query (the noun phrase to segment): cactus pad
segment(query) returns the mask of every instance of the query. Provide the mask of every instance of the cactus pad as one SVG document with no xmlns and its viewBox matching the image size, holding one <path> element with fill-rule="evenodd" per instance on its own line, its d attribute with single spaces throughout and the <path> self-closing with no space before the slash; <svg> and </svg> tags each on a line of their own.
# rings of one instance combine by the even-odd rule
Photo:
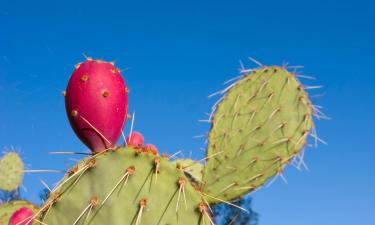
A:
<svg viewBox="0 0 375 225">
<path fill-rule="evenodd" d="M 190 184 L 181 169 L 177 168 L 176 164 L 164 158 L 150 154 L 137 152 L 134 148 L 125 148 L 127 149 L 108 150 L 87 158 L 83 160 L 67 174 L 61 182 L 54 188 L 53 192 L 43 208 L 42 222 L 51 225 L 81 225 L 85 224 L 137 225 L 143 224 L 152 225 L 179 224 L 183 225 L 187 224 L 191 225 L 210 224 L 206 206 L 202 201 L 201 195 Z"/>
<path fill-rule="evenodd" d="M 17 153 L 13 152 L 9 152 L 4 155 L 0 160 L 0 189 L 7 191 L 12 191 L 18 188 L 22 181 L 24 165 L 20 157 Z"/>
<path fill-rule="evenodd" d="M 306 139 L 312 127 L 312 113 L 311 104 L 307 94 L 295 76 L 283 68 L 275 66 L 258 68 L 250 74 L 246 74 L 229 89 L 217 106 L 211 120 L 212 126 L 209 136 L 206 167 L 204 171 L 202 191 L 212 197 L 209 203 L 215 203 L 221 200 L 232 200 L 250 192 L 261 186 L 270 178 L 282 172 L 287 163 L 297 156 L 306 143 Z"/>
<path fill-rule="evenodd" d="M 187 176 L 193 179 L 193 182 L 200 184 L 202 181 L 203 165 L 199 162 L 195 161 L 191 159 L 178 159 L 177 161 L 176 159 L 176 164 L 180 166 L 184 171 Z"/>
<path fill-rule="evenodd" d="M 0 224 L 3 225 L 7 225 L 9 221 L 9 220 L 14 212 L 23 207 L 26 207 L 30 209 L 35 213 L 38 211 L 38 207 L 26 201 L 20 200 L 16 200 L 18 201 L 14 201 L 10 202 L 0 205 Z"/>
</svg>

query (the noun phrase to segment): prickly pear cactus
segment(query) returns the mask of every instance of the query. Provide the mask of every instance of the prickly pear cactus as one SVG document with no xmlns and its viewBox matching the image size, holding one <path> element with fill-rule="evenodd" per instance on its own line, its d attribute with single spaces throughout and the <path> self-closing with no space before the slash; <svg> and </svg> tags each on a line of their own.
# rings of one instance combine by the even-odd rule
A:
<svg viewBox="0 0 375 225">
<path fill-rule="evenodd" d="M 207 205 L 200 194 L 188 181 L 181 168 L 177 168 L 175 163 L 156 155 L 144 153 L 132 148 L 108 150 L 85 159 L 72 169 L 54 189 L 42 210 L 44 213 L 42 217 L 42 222 L 51 225 L 94 224 L 128 225 L 150 224 L 190 224 L 211 224 Z"/>
<path fill-rule="evenodd" d="M 18 201 L 14 201 L 10 202 L 0 205 L 0 224 L 3 225 L 8 225 L 10 219 L 13 213 L 20 209 L 21 208 L 26 207 L 30 209 L 35 213 L 38 211 L 38 207 L 29 202 L 21 200 L 16 200 Z"/>
<path fill-rule="evenodd" d="M 22 181 L 24 165 L 20 157 L 17 153 L 13 152 L 9 152 L 4 155 L 0 160 L 0 189 L 7 191 L 12 191 L 18 188 Z"/>
<path fill-rule="evenodd" d="M 294 75 L 283 68 L 276 66 L 260 68 L 245 76 L 229 88 L 216 108 L 211 120 L 212 126 L 209 136 L 206 165 L 204 171 L 202 191 L 211 197 L 208 202 L 215 203 L 223 200 L 228 202 L 256 189 L 262 185 L 270 178 L 282 172 L 284 168 L 293 158 L 297 156 L 306 143 L 306 139 L 312 127 L 312 113 L 311 104 L 307 94 Z"/>
</svg>

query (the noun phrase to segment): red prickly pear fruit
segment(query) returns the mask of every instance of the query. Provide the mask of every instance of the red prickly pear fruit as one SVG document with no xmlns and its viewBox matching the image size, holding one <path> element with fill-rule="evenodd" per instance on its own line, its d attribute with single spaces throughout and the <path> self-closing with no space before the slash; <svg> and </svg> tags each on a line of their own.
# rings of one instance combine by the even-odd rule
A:
<svg viewBox="0 0 375 225">
<path fill-rule="evenodd" d="M 138 148 L 142 148 L 144 144 L 144 138 L 142 134 L 138 132 L 133 132 L 126 138 L 126 142 L 127 146 L 130 146 Z"/>
<path fill-rule="evenodd" d="M 13 213 L 9 221 L 8 225 L 31 225 L 32 218 L 34 214 L 32 210 L 26 207 L 22 207 Z"/>
<path fill-rule="evenodd" d="M 70 78 L 65 94 L 65 101 L 66 111 L 71 125 L 74 131 L 81 141 L 95 153 L 103 151 L 109 148 L 113 148 L 115 143 L 119 137 L 126 120 L 128 105 L 128 90 L 119 70 L 113 64 L 99 60 L 88 59 L 88 60 L 77 65 L 73 73 Z"/>
<path fill-rule="evenodd" d="M 144 146 L 144 151 L 148 153 L 150 153 L 154 155 L 158 155 L 158 151 L 155 145 L 151 144 L 148 144 Z"/>
</svg>

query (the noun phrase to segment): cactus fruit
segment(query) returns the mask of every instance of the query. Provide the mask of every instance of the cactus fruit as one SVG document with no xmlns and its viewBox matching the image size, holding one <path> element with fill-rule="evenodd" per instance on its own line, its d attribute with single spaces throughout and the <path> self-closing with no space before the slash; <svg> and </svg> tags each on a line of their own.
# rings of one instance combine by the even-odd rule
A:
<svg viewBox="0 0 375 225">
<path fill-rule="evenodd" d="M 26 207 L 22 207 L 13 213 L 9 221 L 9 225 L 31 225 L 31 218 L 32 218 L 34 213 L 31 209 Z"/>
<path fill-rule="evenodd" d="M 144 144 L 144 138 L 142 134 L 138 132 L 133 132 L 126 138 L 126 142 L 127 146 L 130 146 L 138 148 L 142 148 Z"/>
<path fill-rule="evenodd" d="M 0 160 L 0 189 L 7 191 L 12 191 L 18 188 L 22 181 L 24 165 L 20 157 L 17 153 L 13 152 L 9 152 L 4 155 Z"/>
<path fill-rule="evenodd" d="M 108 150 L 86 158 L 70 171 L 54 189 L 42 210 L 44 214 L 41 219 L 43 223 L 52 225 L 79 224 L 103 224 L 120 225 L 127 224 L 131 225 L 148 224 L 162 225 L 169 224 L 207 224 L 211 224 L 208 208 L 200 193 L 189 183 L 182 170 L 174 163 L 165 158 L 141 152 L 137 149 L 129 147 L 125 149 Z"/>
<path fill-rule="evenodd" d="M 119 136 L 126 120 L 128 104 L 128 90 L 122 77 L 119 70 L 113 64 L 99 60 L 94 60 L 90 59 L 77 65 L 69 81 L 66 92 L 64 92 L 66 109 L 70 123 L 73 129 L 82 142 L 90 148 L 94 152 L 99 152 L 109 148 L 113 147 Z"/>
<path fill-rule="evenodd" d="M 221 200 L 229 201 L 237 198 L 256 189 L 262 185 L 270 178 L 281 173 L 286 165 L 299 154 L 306 142 L 306 138 L 312 127 L 312 113 L 311 104 L 307 94 L 295 76 L 283 68 L 275 66 L 265 67 L 255 70 L 250 74 L 246 74 L 238 81 L 230 87 L 217 106 L 211 119 L 212 127 L 209 134 L 206 165 L 204 170 L 202 191 L 211 196 L 210 203 L 215 203 Z"/>
<path fill-rule="evenodd" d="M 30 210 L 32 213 L 36 213 L 38 211 L 38 207 L 26 201 L 22 200 L 15 200 L 17 201 L 13 201 L 0 205 L 0 224 L 2 225 L 6 225 L 11 224 L 11 218 L 15 212 L 22 208 L 26 208 Z M 23 223 L 18 224 L 21 225 L 23 225 Z M 22 221 L 17 221 L 20 222 Z"/>
</svg>

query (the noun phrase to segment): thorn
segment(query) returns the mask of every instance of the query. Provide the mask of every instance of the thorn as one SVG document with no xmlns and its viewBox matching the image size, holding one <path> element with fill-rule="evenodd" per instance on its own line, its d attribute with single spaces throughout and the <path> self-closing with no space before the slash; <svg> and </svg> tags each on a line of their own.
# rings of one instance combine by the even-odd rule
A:
<svg viewBox="0 0 375 225">
<path fill-rule="evenodd" d="M 224 200 L 211 196 L 205 193 L 201 192 L 202 194 L 208 197 L 212 198 L 221 202 L 237 208 L 248 213 L 250 212 L 244 208 L 243 208 L 239 206 Z"/>
<path fill-rule="evenodd" d="M 249 60 L 261 67 L 264 67 L 264 65 L 255 59 L 251 57 L 248 57 Z"/>
<path fill-rule="evenodd" d="M 141 221 L 142 214 L 144 209 L 147 205 L 148 201 L 147 203 L 148 200 L 145 198 L 141 199 L 141 200 L 139 204 L 139 210 L 138 215 L 136 221 L 136 225 L 139 225 Z"/>
<path fill-rule="evenodd" d="M 316 78 L 311 76 L 301 75 L 296 75 L 296 77 L 301 78 L 310 79 L 311 80 L 315 80 Z"/>
<path fill-rule="evenodd" d="M 199 160 L 194 162 L 194 163 L 191 164 L 187 166 L 183 167 L 183 169 L 185 169 L 194 165 L 197 163 L 201 162 L 202 161 L 207 160 L 216 156 L 217 155 L 224 153 L 224 151 L 223 151 L 216 153 L 212 155 Z"/>
<path fill-rule="evenodd" d="M 129 137 L 131 137 L 131 136 L 133 132 L 134 124 L 135 116 L 135 112 L 133 112 L 131 126 Z"/>
<path fill-rule="evenodd" d="M 98 201 L 97 197 L 93 197 L 90 201 L 89 203 L 78 217 L 73 224 L 74 225 L 76 225 L 81 218 L 85 213 L 88 209 L 90 211 L 92 207 L 95 207 L 96 206 Z M 86 221 L 88 217 L 86 217 L 85 221 Z"/>
<path fill-rule="evenodd" d="M 129 176 L 133 175 L 135 172 L 135 168 L 134 166 L 130 166 L 126 171 L 124 174 L 116 184 L 107 195 L 101 204 L 102 207 L 115 190 L 120 184 L 124 179 L 124 185 L 126 185 L 128 180 Z"/>
<path fill-rule="evenodd" d="M 122 129 L 121 132 L 121 133 L 124 140 L 125 146 L 127 146 L 128 145 L 126 139 L 125 135 Z"/>
<path fill-rule="evenodd" d="M 198 206 L 199 210 L 202 215 L 203 225 L 205 224 L 204 220 L 205 216 L 207 217 L 210 222 L 211 225 L 215 225 L 212 220 L 210 216 L 207 211 L 207 206 L 206 204 L 202 202 L 202 204 L 201 202 Z"/>
<path fill-rule="evenodd" d="M 94 130 L 106 141 L 108 141 L 106 142 L 110 144 L 111 147 L 113 145 L 104 135 L 99 132 L 99 130 L 98 130 L 86 119 L 82 116 L 80 114 L 80 118 L 82 119 Z"/>
<path fill-rule="evenodd" d="M 49 192 L 51 193 L 52 192 L 48 185 L 47 185 L 45 181 L 40 178 L 39 179 L 40 181 L 45 188 L 48 189 Z"/>
<path fill-rule="evenodd" d="M 21 172 L 26 173 L 66 173 L 66 171 L 62 170 L 21 170 Z"/>
<path fill-rule="evenodd" d="M 316 89 L 323 88 L 323 86 L 322 85 L 318 85 L 316 86 L 305 86 L 304 89 L 307 90 L 312 89 Z"/>
<path fill-rule="evenodd" d="M 81 152 L 48 152 L 48 154 L 55 154 L 59 155 L 59 154 L 63 155 L 67 154 L 65 155 L 92 155 L 91 153 Z"/>
<path fill-rule="evenodd" d="M 184 177 L 180 177 L 178 181 L 178 184 L 179 188 L 177 201 L 176 206 L 176 213 L 178 213 L 179 205 L 179 204 L 181 193 L 183 193 L 184 200 L 186 209 L 187 209 L 187 204 L 186 200 L 185 191 L 186 179 Z"/>
<path fill-rule="evenodd" d="M 238 76 L 235 77 L 230 79 L 223 83 L 225 85 L 233 81 L 236 81 L 242 78 L 244 76 L 242 75 Z"/>
</svg>

